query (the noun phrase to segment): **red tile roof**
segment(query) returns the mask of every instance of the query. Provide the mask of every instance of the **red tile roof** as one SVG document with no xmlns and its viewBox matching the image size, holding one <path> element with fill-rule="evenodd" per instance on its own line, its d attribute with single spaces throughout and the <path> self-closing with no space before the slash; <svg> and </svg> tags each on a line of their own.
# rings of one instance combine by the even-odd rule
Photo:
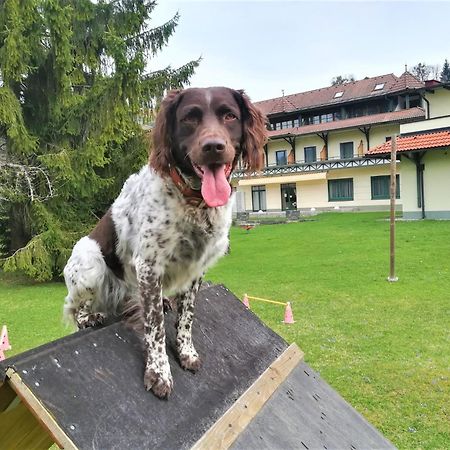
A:
<svg viewBox="0 0 450 450">
<path fill-rule="evenodd" d="M 406 121 L 411 122 L 417 120 L 421 120 L 425 118 L 425 113 L 423 109 L 418 107 L 397 111 L 364 116 L 324 123 L 308 125 L 297 127 L 271 131 L 268 132 L 269 138 L 274 138 L 287 135 L 296 136 L 323 132 L 368 125 L 386 123 L 396 123 Z"/>
<path fill-rule="evenodd" d="M 323 106 L 339 104 L 359 99 L 365 99 L 382 96 L 389 93 L 398 92 L 408 89 L 424 88 L 426 84 L 418 80 L 408 72 L 406 72 L 397 78 L 394 74 L 388 74 L 364 79 L 335 86 L 331 86 L 309 91 L 266 100 L 254 103 L 261 109 L 264 114 L 268 115 L 279 114 L 321 107 Z M 384 84 L 383 88 L 378 90 L 374 90 L 375 86 Z M 343 92 L 342 96 L 335 98 L 335 94 L 339 92 Z"/>
<path fill-rule="evenodd" d="M 439 86 L 443 85 L 442 84 L 440 81 L 433 79 L 429 80 L 426 80 L 425 83 L 425 87 L 427 88 L 431 88 Z"/>
<path fill-rule="evenodd" d="M 425 87 L 425 82 L 421 81 L 414 76 L 410 72 L 406 71 L 399 77 L 396 84 L 391 87 L 390 92 L 396 92 L 414 89 L 421 89 Z"/>
<path fill-rule="evenodd" d="M 404 152 L 416 150 L 420 150 L 445 147 L 450 147 L 450 129 L 433 132 L 427 132 L 404 136 L 399 136 L 396 138 L 397 148 L 397 152 Z M 368 155 L 375 154 L 385 154 L 391 152 L 391 142 L 386 142 L 386 143 L 371 149 L 367 152 Z"/>
</svg>

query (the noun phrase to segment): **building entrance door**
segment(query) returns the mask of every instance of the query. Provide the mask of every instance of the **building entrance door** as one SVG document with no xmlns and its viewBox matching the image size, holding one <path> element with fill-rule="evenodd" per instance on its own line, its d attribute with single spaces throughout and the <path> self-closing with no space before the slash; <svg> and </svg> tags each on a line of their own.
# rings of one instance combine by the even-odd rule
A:
<svg viewBox="0 0 450 450">
<path fill-rule="evenodd" d="M 297 210 L 297 204 L 296 183 L 290 183 L 288 184 L 281 184 L 281 197 L 282 209 L 283 211 L 290 210 Z"/>
</svg>

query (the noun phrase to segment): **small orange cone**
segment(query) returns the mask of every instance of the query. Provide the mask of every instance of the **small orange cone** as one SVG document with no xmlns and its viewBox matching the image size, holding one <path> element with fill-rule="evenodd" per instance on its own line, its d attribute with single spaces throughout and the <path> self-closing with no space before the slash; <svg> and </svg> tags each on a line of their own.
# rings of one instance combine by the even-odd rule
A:
<svg viewBox="0 0 450 450">
<path fill-rule="evenodd" d="M 243 300 L 242 301 L 244 305 L 245 305 L 247 309 L 251 309 L 250 308 L 249 300 L 247 294 L 244 294 Z"/>
<path fill-rule="evenodd" d="M 284 321 L 282 321 L 286 324 L 291 324 L 295 323 L 293 316 L 293 314 L 290 302 L 288 302 L 287 301 L 285 310 Z"/>
</svg>

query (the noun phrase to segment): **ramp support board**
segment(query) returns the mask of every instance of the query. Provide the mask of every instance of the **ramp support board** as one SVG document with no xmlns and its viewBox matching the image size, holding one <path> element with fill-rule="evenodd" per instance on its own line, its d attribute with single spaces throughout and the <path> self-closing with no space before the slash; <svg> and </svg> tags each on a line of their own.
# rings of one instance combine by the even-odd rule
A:
<svg viewBox="0 0 450 450">
<path fill-rule="evenodd" d="M 60 448 L 69 449 L 76 449 L 76 447 L 70 439 L 59 426 L 45 407 L 21 379 L 14 369 L 10 368 L 6 370 L 7 382 L 0 389 L 4 389 L 9 392 L 3 397 L 10 399 L 9 404 L 5 405 L 5 410 L 0 412 L 0 448 L 10 449 L 14 448 L 21 449 L 47 449 L 55 442 Z"/>
<path fill-rule="evenodd" d="M 170 312 L 166 316 L 167 350 L 174 380 L 174 391 L 167 401 L 160 400 L 144 389 L 142 378 L 144 365 L 141 342 L 135 334 L 119 322 L 103 327 L 84 330 L 0 362 L 0 448 L 16 449 L 47 449 L 53 442 L 63 449 L 228 449 L 311 448 L 395 448 L 303 362 L 303 352 L 294 344 L 290 346 L 279 336 L 267 327 L 224 286 L 211 286 L 199 291 L 193 331 L 196 347 L 203 360 L 203 367 L 195 374 L 182 370 L 176 357 L 175 314 Z"/>
</svg>

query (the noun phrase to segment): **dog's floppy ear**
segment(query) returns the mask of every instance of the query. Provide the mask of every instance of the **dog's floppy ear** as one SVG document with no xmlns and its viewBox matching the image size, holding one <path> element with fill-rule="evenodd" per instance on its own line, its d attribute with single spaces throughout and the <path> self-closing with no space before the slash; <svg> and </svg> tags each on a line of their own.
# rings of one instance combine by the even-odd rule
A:
<svg viewBox="0 0 450 450">
<path fill-rule="evenodd" d="M 157 115 L 154 128 L 152 132 L 153 145 L 153 149 L 150 154 L 149 159 L 150 166 L 156 171 L 162 174 L 166 174 L 170 172 L 170 168 L 175 162 L 172 155 L 175 118 L 176 109 L 181 99 L 181 94 L 182 90 L 173 90 L 168 92 L 161 104 L 160 109 Z"/>
<path fill-rule="evenodd" d="M 267 130 L 266 126 L 267 120 L 260 110 L 253 105 L 248 97 L 242 89 L 235 91 L 235 97 L 240 107 L 242 116 L 243 128 L 243 135 L 241 143 L 242 159 L 245 168 L 248 172 L 257 171 L 263 167 L 264 159 L 263 147 L 267 140 Z"/>
</svg>

